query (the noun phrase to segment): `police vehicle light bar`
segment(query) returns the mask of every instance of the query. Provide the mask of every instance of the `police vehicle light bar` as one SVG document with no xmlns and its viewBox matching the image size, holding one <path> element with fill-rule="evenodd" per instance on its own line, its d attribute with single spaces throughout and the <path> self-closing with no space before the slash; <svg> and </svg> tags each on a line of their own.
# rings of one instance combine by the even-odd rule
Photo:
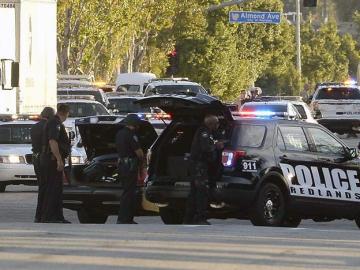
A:
<svg viewBox="0 0 360 270">
<path fill-rule="evenodd" d="M 0 121 L 6 122 L 11 121 L 23 121 L 27 120 L 38 121 L 40 120 L 40 115 L 21 115 L 13 114 L 15 115 L 9 114 L 0 114 Z"/>
</svg>

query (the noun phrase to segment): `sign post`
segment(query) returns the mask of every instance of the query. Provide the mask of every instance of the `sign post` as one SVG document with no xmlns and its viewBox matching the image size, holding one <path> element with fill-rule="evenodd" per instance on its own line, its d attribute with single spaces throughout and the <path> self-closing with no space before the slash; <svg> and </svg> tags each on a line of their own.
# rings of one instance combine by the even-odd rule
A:
<svg viewBox="0 0 360 270">
<path fill-rule="evenodd" d="M 281 13 L 279 12 L 260 12 L 240 11 L 230 11 L 229 14 L 229 22 L 232 23 L 256 23 L 275 24 L 279 24 L 281 21 Z"/>
</svg>

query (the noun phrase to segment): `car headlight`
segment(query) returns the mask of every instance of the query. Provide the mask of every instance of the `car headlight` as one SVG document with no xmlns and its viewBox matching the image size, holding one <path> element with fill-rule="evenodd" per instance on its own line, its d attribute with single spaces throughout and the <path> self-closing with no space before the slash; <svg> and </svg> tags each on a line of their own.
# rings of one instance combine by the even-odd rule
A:
<svg viewBox="0 0 360 270">
<path fill-rule="evenodd" d="M 72 156 L 71 159 L 72 164 L 79 164 L 84 163 L 84 161 L 82 157 L 80 156 Z"/>
<path fill-rule="evenodd" d="M 10 156 L 0 156 L 0 163 L 7 164 L 25 164 L 25 158 L 22 156 L 12 155 L 8 155 Z"/>
</svg>

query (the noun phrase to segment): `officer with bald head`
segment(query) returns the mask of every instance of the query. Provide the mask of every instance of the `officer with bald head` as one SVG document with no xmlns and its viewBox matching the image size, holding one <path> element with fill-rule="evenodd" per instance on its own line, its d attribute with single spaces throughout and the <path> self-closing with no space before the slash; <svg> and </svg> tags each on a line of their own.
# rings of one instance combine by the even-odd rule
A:
<svg viewBox="0 0 360 270">
<path fill-rule="evenodd" d="M 223 148 L 224 146 L 223 142 L 218 142 L 214 139 L 214 135 L 219 127 L 219 120 L 217 116 L 213 115 L 207 115 L 204 119 L 203 124 L 198 129 L 193 139 L 190 156 L 191 176 L 192 176 L 190 193 L 187 202 L 184 224 L 188 224 L 211 225 L 207 220 L 206 212 L 208 207 L 208 188 L 207 186 L 209 178 L 209 168 L 217 159 L 217 151 Z"/>
</svg>

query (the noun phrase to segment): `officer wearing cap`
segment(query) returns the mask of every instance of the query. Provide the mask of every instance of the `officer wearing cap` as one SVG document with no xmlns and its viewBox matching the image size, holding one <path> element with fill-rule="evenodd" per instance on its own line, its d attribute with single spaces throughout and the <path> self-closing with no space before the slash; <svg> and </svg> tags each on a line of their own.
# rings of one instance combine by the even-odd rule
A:
<svg viewBox="0 0 360 270">
<path fill-rule="evenodd" d="M 44 133 L 44 129 L 47 122 L 50 118 L 54 117 L 55 113 L 54 109 L 50 107 L 45 107 L 42 111 L 40 115 L 41 119 L 38 123 L 34 124 L 31 130 L 31 136 L 32 146 L 33 158 L 32 158 L 34 169 L 36 176 L 38 184 L 38 195 L 36 212 L 35 217 L 35 221 L 36 223 L 40 222 L 42 213 L 42 207 L 43 203 L 44 195 L 46 188 L 45 182 L 43 178 L 41 178 L 40 159 L 40 155 L 42 147 L 42 137 Z"/>
<path fill-rule="evenodd" d="M 69 107 L 65 104 L 59 104 L 56 115 L 51 119 L 50 119 L 46 125 L 41 156 L 41 167 L 45 170 L 46 186 L 46 192 L 43 204 L 42 222 L 53 223 L 71 223 L 64 219 L 62 204 L 63 180 L 65 159 L 69 156 L 71 149 L 70 141 L 63 123 L 67 118 L 69 114 Z"/>
<path fill-rule="evenodd" d="M 119 179 L 123 186 L 123 193 L 120 200 L 120 207 L 117 222 L 119 224 L 137 224 L 133 219 L 135 214 L 136 200 L 136 188 L 139 171 L 143 164 L 144 158 L 144 154 L 142 150 L 137 136 L 135 132 L 139 129 L 141 122 L 140 118 L 134 114 L 129 114 L 121 123 L 125 125 L 116 135 L 116 144 L 118 155 L 118 169 Z"/>
<path fill-rule="evenodd" d="M 190 156 L 191 164 L 191 173 L 192 177 L 190 192 L 187 202 L 184 224 L 190 224 L 211 225 L 207 220 L 206 213 L 208 206 L 208 201 L 207 197 L 208 191 L 207 183 L 209 179 L 209 166 L 213 166 L 217 159 L 217 154 L 218 150 L 223 148 L 224 146 L 223 142 L 214 140 L 214 136 L 219 127 L 219 121 L 217 117 L 213 115 L 206 115 L 203 125 L 199 127 L 193 139 Z"/>
</svg>

